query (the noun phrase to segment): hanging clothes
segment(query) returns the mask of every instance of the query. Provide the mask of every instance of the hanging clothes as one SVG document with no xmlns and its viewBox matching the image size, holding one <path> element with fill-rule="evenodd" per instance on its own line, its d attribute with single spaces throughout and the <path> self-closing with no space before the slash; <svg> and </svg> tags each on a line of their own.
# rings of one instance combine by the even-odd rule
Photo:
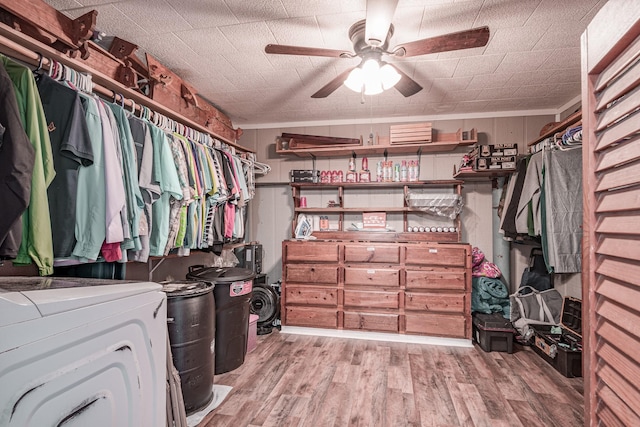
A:
<svg viewBox="0 0 640 427">
<path fill-rule="evenodd" d="M 159 198 L 152 206 L 153 224 L 150 237 L 150 256 L 163 256 L 169 237 L 171 199 L 181 200 L 183 196 L 180 181 L 169 142 L 165 133 L 159 128 L 149 123 L 153 143 L 154 151 L 158 153 L 156 166 L 158 171 L 158 177 L 161 194 Z"/>
<path fill-rule="evenodd" d="M 124 239 L 124 230 L 121 213 L 125 206 L 126 200 L 125 192 L 122 177 L 122 166 L 117 154 L 115 137 L 104 104 L 101 100 L 97 100 L 97 105 L 101 120 L 103 137 L 104 172 L 105 186 L 105 240 L 102 245 L 101 252 L 104 259 L 109 262 L 120 261 L 122 258 L 121 244 Z"/>
<path fill-rule="evenodd" d="M 106 237 L 106 192 L 104 148 L 102 123 L 96 99 L 78 91 L 84 111 L 94 158 L 92 164 L 80 169 L 78 180 L 76 214 L 76 243 L 72 255 L 81 261 L 96 260 L 100 254 L 101 247 Z"/>
<path fill-rule="evenodd" d="M 544 233 L 543 248 L 549 269 L 556 273 L 581 273 L 581 258 L 583 213 L 582 192 L 582 149 L 572 149 L 570 150 L 544 150 L 544 157 Z"/>
<path fill-rule="evenodd" d="M 3 66 L 13 83 L 21 120 L 34 150 L 34 165 L 32 175 L 29 206 L 23 215 L 22 237 L 19 251 L 14 261 L 16 265 L 27 265 L 33 262 L 37 265 L 40 275 L 51 275 L 53 271 L 53 246 L 47 189 L 55 177 L 55 172 L 52 152 L 47 127 L 47 123 L 33 74 L 30 70 L 0 54 L 0 65 Z"/>
<path fill-rule="evenodd" d="M 541 221 L 540 196 L 542 189 L 542 183 L 543 163 L 542 152 L 538 152 L 530 156 L 527 167 L 526 174 L 523 184 L 516 217 L 516 229 L 518 233 L 525 234 L 532 236 L 540 236 L 541 232 Z"/>
<path fill-rule="evenodd" d="M 35 156 L 34 149 L 22 125 L 19 109 L 13 84 L 4 67 L 0 66 L 0 205 L 4 211 L 0 217 L 0 259 L 13 259 L 17 256 L 22 238 L 22 216 L 29 203 Z"/>
<path fill-rule="evenodd" d="M 47 121 L 56 175 L 48 189 L 49 209 L 52 227 L 54 258 L 70 258 L 76 243 L 75 228 L 68 225 L 75 224 L 78 177 L 81 167 L 90 166 L 93 162 L 93 152 L 82 105 L 79 95 L 75 90 L 65 86 L 46 75 L 39 75 L 37 85 Z"/>
<path fill-rule="evenodd" d="M 138 181 L 138 170 L 137 155 L 135 145 L 126 113 L 122 107 L 111 103 L 106 103 L 112 113 L 118 128 L 124 176 L 127 216 L 130 239 L 125 239 L 120 247 L 124 250 L 140 251 L 142 247 L 140 239 L 139 229 L 140 217 L 144 208 L 144 202 Z"/>
<path fill-rule="evenodd" d="M 138 170 L 138 182 L 144 203 L 144 209 L 139 221 L 139 232 L 141 249 L 129 254 L 129 259 L 141 262 L 147 262 L 150 249 L 149 242 L 152 225 L 152 205 L 160 196 L 161 190 L 157 180 L 155 178 L 159 172 L 154 171 L 154 155 L 153 144 L 150 131 L 147 123 L 133 116 L 129 116 L 128 119 L 136 151 Z"/>
<path fill-rule="evenodd" d="M 193 196 L 189 184 L 188 169 L 186 159 L 180 141 L 174 134 L 167 135 L 182 194 L 182 198 L 170 198 L 169 228 L 166 247 L 165 245 L 164 255 L 168 255 L 171 249 L 182 246 L 182 240 L 178 244 L 178 236 L 181 225 L 181 217 L 184 211 L 186 221 L 186 207 L 193 200 Z"/>
<path fill-rule="evenodd" d="M 501 221 L 501 229 L 503 232 L 505 239 L 513 240 L 517 236 L 516 219 L 523 183 L 526 177 L 527 163 L 527 158 L 523 158 L 518 162 L 516 172 L 511 178 L 510 183 L 513 182 L 513 186 L 511 192 L 511 197 L 503 213 L 503 217 Z"/>
</svg>

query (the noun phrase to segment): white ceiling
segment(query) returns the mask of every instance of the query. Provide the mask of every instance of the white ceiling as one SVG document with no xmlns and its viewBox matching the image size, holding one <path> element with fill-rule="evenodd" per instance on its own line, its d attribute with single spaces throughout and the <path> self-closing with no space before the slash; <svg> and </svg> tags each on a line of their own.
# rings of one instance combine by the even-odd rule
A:
<svg viewBox="0 0 640 427">
<path fill-rule="evenodd" d="M 347 30 L 355 22 L 365 18 L 365 0 L 45 0 L 74 19 L 94 8 L 98 11 L 98 29 L 137 44 L 141 55 L 147 51 L 197 89 L 198 93 L 229 115 L 235 126 L 248 128 L 263 124 L 423 116 L 430 117 L 457 114 L 480 114 L 521 111 L 554 113 L 574 102 L 580 96 L 580 34 L 607 0 L 400 0 L 393 21 L 395 32 L 389 47 L 405 42 L 488 25 L 491 33 L 489 43 L 484 47 L 403 59 L 387 58 L 425 88 L 408 99 L 393 89 L 361 101 L 360 95 L 343 86 L 325 99 L 311 99 L 311 95 L 344 70 L 357 65 L 360 59 L 325 58 L 266 54 L 263 47 L 269 43 L 352 50 Z"/>
</svg>

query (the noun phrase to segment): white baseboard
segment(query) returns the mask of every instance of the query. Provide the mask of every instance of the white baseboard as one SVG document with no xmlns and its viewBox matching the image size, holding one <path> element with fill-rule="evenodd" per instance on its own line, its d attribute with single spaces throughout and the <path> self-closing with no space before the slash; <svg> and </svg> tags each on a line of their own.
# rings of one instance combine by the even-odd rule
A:
<svg viewBox="0 0 640 427">
<path fill-rule="evenodd" d="M 339 330 L 303 327 L 289 326 L 281 326 L 281 333 L 329 337 L 357 339 L 418 344 L 460 347 L 465 347 L 469 348 L 473 347 L 472 339 L 461 339 L 437 337 L 399 334 L 395 334 L 378 332 L 369 332 L 346 330 Z"/>
</svg>

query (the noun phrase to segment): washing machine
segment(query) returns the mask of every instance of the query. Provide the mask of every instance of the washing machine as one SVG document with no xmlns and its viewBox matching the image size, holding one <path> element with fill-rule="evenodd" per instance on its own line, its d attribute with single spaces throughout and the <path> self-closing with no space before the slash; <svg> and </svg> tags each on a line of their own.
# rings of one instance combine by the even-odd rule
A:
<svg viewBox="0 0 640 427">
<path fill-rule="evenodd" d="M 0 277 L 0 426 L 13 427 L 83 426 L 98 427 L 126 426 L 133 427 L 157 427 L 166 425 L 166 357 L 167 347 L 166 298 L 161 285 L 149 282 L 109 281 L 96 279 Z"/>
</svg>

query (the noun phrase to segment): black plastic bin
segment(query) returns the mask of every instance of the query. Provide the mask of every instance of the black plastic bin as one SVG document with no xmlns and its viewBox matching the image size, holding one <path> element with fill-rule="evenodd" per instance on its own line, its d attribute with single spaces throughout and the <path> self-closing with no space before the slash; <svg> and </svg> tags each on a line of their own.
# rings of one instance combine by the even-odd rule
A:
<svg viewBox="0 0 640 427">
<path fill-rule="evenodd" d="M 212 389 L 214 373 L 215 305 L 211 284 L 204 281 L 174 281 L 163 283 L 163 290 L 167 295 L 167 324 L 172 353 L 173 363 L 179 373 L 186 414 L 193 413 L 209 404 L 213 396 Z"/>
<path fill-rule="evenodd" d="M 187 279 L 201 281 L 206 281 L 214 285 L 216 329 L 215 336 L 215 374 L 221 374 L 234 370 L 242 365 L 246 354 L 249 323 L 250 303 L 252 292 L 254 274 L 252 270 L 232 267 L 219 268 L 215 267 L 191 266 L 187 275 Z"/>
</svg>

